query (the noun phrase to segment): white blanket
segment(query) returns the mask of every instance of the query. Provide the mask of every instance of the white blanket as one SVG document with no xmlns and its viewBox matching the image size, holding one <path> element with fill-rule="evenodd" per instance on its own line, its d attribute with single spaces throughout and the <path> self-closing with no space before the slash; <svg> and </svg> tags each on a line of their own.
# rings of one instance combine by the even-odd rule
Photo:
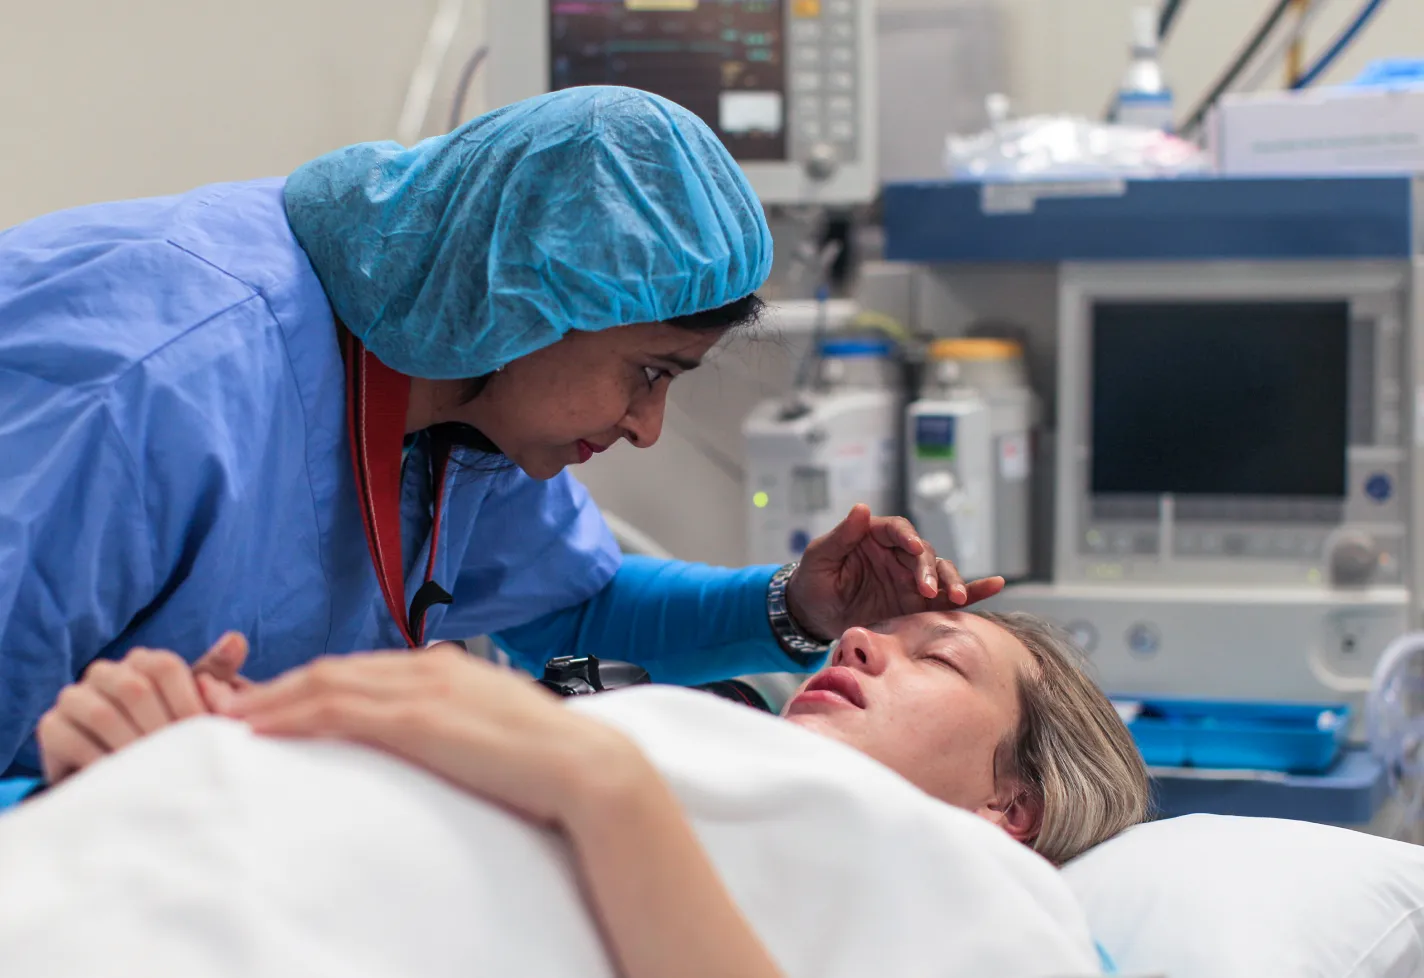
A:
<svg viewBox="0 0 1424 978">
<path fill-rule="evenodd" d="M 560 841 L 409 766 L 360 747 L 261 740 L 235 722 L 201 718 L 152 737 L 0 820 L 0 971 L 7 976 L 189 978 L 512 976 L 595 978 L 613 973 Z M 770 717 L 699 693 L 647 688 L 579 699 L 574 706 L 621 728 L 635 738 L 670 781 L 732 894 L 789 977 L 1058 978 L 1099 973 L 1082 911 L 1056 870 L 986 822 L 937 802 L 859 753 Z"/>
</svg>

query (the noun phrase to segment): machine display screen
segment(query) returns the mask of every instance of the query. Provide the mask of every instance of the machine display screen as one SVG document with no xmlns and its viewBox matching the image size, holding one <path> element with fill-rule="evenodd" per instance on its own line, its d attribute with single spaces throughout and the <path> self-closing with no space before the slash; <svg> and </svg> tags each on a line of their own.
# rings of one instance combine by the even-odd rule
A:
<svg viewBox="0 0 1424 978">
<path fill-rule="evenodd" d="M 551 90 L 588 85 L 624 85 L 653 92 L 687 107 L 707 123 L 739 161 L 780 161 L 787 158 L 785 49 L 783 0 L 550 0 Z"/>
<path fill-rule="evenodd" d="M 1346 302 L 1240 303 L 1108 303 L 1094 307 L 1092 343 L 1092 491 L 1096 494 L 1175 494 L 1343 498 L 1346 493 L 1349 309 Z"/>
</svg>

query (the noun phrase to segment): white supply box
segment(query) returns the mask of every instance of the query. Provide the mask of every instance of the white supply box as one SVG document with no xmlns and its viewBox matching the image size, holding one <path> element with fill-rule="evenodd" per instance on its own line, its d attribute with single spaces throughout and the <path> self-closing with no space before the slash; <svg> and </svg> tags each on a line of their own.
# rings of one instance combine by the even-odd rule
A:
<svg viewBox="0 0 1424 978">
<path fill-rule="evenodd" d="M 1214 113 L 1209 135 L 1218 170 L 1225 175 L 1283 175 L 1424 172 L 1424 86 L 1389 89 L 1358 89 L 1340 88 L 1226 97 Z"/>
</svg>

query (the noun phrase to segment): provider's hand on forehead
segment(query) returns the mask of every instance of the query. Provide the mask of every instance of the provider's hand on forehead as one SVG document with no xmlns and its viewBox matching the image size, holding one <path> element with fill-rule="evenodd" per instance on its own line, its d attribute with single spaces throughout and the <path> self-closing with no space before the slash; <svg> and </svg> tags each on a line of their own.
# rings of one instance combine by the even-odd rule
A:
<svg viewBox="0 0 1424 978">
<path fill-rule="evenodd" d="M 960 608 L 987 599 L 1003 590 L 1004 579 L 996 577 L 965 583 L 952 563 L 938 556 L 931 545 L 921 538 L 909 521 L 899 517 L 873 517 L 866 506 L 858 504 L 838 527 L 809 545 L 786 591 L 792 615 L 805 631 L 826 641 L 836 638 L 847 628 L 920 612 Z"/>
</svg>

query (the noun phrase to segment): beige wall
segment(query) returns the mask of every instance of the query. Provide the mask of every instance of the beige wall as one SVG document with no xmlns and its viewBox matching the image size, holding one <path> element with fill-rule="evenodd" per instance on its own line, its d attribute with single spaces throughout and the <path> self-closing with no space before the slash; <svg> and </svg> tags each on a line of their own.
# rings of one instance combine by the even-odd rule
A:
<svg viewBox="0 0 1424 978">
<path fill-rule="evenodd" d="M 2 0 L 0 15 L 0 227 L 60 207 L 114 197 L 172 192 L 208 181 L 282 173 L 321 151 L 352 141 L 393 136 L 410 73 L 422 46 L 436 0 L 249 0 L 241 4 L 196 0 Z M 1008 21 L 1010 93 L 1023 112 L 1065 109 L 1093 113 L 1101 109 L 1121 72 L 1131 0 L 1001 0 Z M 1183 103 L 1193 101 L 1272 0 L 1189 0 L 1165 62 Z M 1349 77 L 1370 57 L 1416 53 L 1424 43 L 1424 1 L 1392 0 L 1332 76 Z M 544 0 L 466 0 L 466 13 L 440 81 L 427 132 L 439 130 L 460 60 L 482 37 L 484 3 L 536 3 Z M 1357 5 L 1356 0 L 1321 0 L 1330 5 L 1312 34 L 1317 50 Z M 949 5 L 957 0 L 882 0 L 888 6 Z M 479 106 L 478 88 L 469 105 Z"/>
<path fill-rule="evenodd" d="M 393 137 L 411 71 L 423 46 L 435 0 L 248 0 L 239 4 L 205 0 L 0 0 L 0 227 L 54 209 L 110 198 L 175 192 L 207 182 L 285 173 L 314 155 L 349 142 Z M 483 0 L 469 1 L 430 118 L 437 127 L 444 117 L 459 60 L 479 41 Z"/>
</svg>

